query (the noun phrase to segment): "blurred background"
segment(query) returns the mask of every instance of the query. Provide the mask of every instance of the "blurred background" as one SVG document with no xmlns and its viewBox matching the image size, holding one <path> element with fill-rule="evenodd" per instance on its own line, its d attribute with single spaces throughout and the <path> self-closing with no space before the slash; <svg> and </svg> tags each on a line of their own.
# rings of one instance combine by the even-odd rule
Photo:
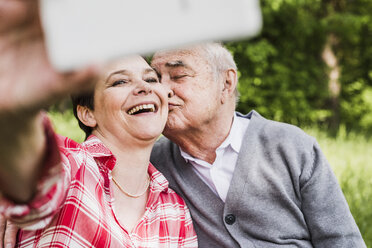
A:
<svg viewBox="0 0 372 248">
<path fill-rule="evenodd" d="M 242 97 L 237 110 L 246 113 L 254 109 L 267 118 L 289 123 L 299 126 L 312 136 L 316 137 L 333 168 L 367 246 L 372 248 L 372 62 L 372 0 L 260 0 L 264 22 L 262 32 L 253 39 L 229 42 L 225 43 L 233 54 L 239 69 L 239 90 Z M 80 142 L 84 140 L 84 133 L 80 131 L 72 113 L 70 103 L 67 99 L 51 107 L 49 113 L 58 132 Z"/>
</svg>

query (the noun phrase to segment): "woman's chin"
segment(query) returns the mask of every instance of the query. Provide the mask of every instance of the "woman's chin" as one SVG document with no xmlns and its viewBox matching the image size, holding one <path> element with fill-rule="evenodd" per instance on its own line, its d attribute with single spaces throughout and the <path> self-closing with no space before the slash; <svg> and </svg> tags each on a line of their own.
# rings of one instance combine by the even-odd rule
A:
<svg viewBox="0 0 372 248">
<path fill-rule="evenodd" d="M 161 133 L 161 130 L 160 132 L 158 131 L 150 132 L 146 131 L 146 132 L 141 133 L 137 135 L 137 138 L 144 141 L 147 141 L 155 143 L 156 140 L 160 137 Z"/>
</svg>

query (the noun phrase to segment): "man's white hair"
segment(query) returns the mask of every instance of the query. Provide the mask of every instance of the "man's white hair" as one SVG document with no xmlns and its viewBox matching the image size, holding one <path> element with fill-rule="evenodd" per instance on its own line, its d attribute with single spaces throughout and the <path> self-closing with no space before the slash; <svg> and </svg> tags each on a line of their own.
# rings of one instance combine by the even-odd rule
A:
<svg viewBox="0 0 372 248">
<path fill-rule="evenodd" d="M 203 56 L 206 61 L 210 67 L 214 76 L 216 81 L 220 79 L 223 73 L 227 70 L 232 68 L 237 71 L 237 67 L 232 55 L 229 50 L 220 43 L 213 42 L 215 43 L 203 43 L 190 47 L 190 51 L 196 51 L 194 50 L 200 51 L 199 55 Z M 235 91 L 235 97 L 236 103 L 238 105 L 240 94 L 236 86 Z"/>
</svg>

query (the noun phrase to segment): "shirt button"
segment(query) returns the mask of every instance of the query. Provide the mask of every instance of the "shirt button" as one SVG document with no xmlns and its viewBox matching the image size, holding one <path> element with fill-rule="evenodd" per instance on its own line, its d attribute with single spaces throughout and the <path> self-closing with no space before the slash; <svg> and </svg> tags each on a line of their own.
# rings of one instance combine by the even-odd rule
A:
<svg viewBox="0 0 372 248">
<path fill-rule="evenodd" d="M 225 221 L 228 225 L 232 225 L 236 220 L 236 219 L 235 215 L 231 214 L 229 214 L 225 216 Z"/>
</svg>

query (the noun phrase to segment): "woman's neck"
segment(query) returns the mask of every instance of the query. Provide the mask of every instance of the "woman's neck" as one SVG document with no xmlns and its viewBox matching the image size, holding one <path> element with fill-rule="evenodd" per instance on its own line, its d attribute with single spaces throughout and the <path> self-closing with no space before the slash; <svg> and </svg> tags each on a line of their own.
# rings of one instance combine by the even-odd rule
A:
<svg viewBox="0 0 372 248">
<path fill-rule="evenodd" d="M 116 158 L 116 164 L 112 172 L 112 175 L 119 184 L 124 188 L 130 192 L 135 194 L 137 189 L 141 190 L 141 186 L 143 186 L 143 182 L 147 181 L 147 173 L 151 151 L 156 140 L 150 141 L 134 140 L 124 139 L 120 140 L 114 137 L 106 137 L 98 133 L 92 133 L 100 139 Z"/>
<path fill-rule="evenodd" d="M 152 146 L 148 147 L 137 147 L 125 146 L 118 150 L 114 149 L 112 151 L 116 158 L 116 164 L 112 172 L 112 176 L 114 179 L 112 184 L 112 188 L 115 199 L 114 203 L 115 209 L 118 209 L 116 216 L 123 227 L 129 232 L 135 227 L 143 216 L 146 210 L 146 205 L 148 200 L 150 180 L 148 173 L 149 158 Z"/>
</svg>

